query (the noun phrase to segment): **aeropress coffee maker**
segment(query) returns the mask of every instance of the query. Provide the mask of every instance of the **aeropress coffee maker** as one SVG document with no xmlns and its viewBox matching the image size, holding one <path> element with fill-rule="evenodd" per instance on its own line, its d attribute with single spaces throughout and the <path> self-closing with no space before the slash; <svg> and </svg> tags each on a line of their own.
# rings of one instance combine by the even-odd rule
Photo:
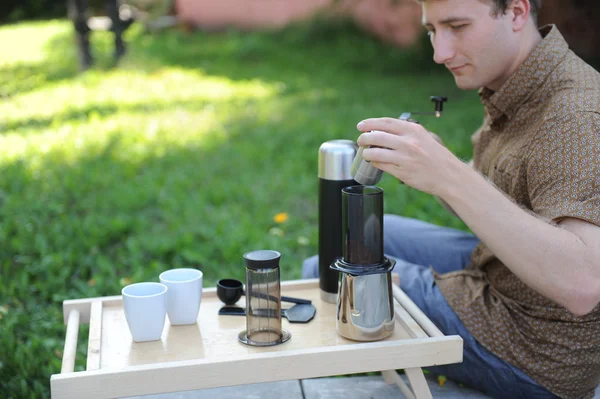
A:
<svg viewBox="0 0 600 399">
<path fill-rule="evenodd" d="M 380 187 L 356 185 L 342 189 L 342 256 L 329 266 L 340 274 L 340 280 L 337 301 L 336 328 L 338 333 L 345 338 L 360 341 L 374 341 L 388 337 L 393 333 L 395 320 L 391 272 L 396 262 L 384 256 L 383 249 L 383 191 Z"/>
<path fill-rule="evenodd" d="M 243 254 L 246 267 L 246 330 L 239 333 L 238 338 L 240 342 L 253 346 L 272 346 L 286 342 L 291 338 L 291 334 L 286 330 L 282 328 L 280 277 L 279 263 L 281 256 L 280 252 L 269 250 L 258 250 Z"/>
</svg>

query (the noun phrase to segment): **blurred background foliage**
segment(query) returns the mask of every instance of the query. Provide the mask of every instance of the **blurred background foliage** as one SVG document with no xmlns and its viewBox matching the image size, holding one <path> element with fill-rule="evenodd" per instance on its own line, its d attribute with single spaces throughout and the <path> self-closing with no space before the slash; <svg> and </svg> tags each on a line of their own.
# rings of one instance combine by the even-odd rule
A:
<svg viewBox="0 0 600 399">
<path fill-rule="evenodd" d="M 64 18 L 67 14 L 67 0 L 3 0 L 0 4 L 0 23 L 15 22 L 25 20 L 37 20 L 57 18 Z M 174 0 L 128 0 L 118 2 L 120 3 L 130 5 L 142 12 L 157 13 L 164 15 L 168 14 L 173 10 L 174 4 Z M 90 14 L 104 15 L 106 6 L 104 0 L 87 0 L 90 8 Z"/>
<path fill-rule="evenodd" d="M 14 22 L 26 19 L 43 19 L 64 17 L 67 12 L 67 2 L 64 0 L 3 0 L 0 4 L 0 22 Z"/>
</svg>

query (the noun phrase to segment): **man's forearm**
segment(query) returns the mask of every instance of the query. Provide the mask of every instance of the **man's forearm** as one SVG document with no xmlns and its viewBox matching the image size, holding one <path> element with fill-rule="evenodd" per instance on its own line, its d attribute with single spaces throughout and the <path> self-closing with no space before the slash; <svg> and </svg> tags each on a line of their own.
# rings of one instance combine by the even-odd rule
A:
<svg viewBox="0 0 600 399">
<path fill-rule="evenodd" d="M 452 208 L 448 203 L 438 196 L 435 196 L 435 197 L 442 206 L 449 212 L 453 215 L 457 217 L 459 217 L 458 215 Z"/>
<path fill-rule="evenodd" d="M 459 216 L 449 204 L 439 196 L 435 196 L 435 197 L 442 206 L 453 215 L 457 217 L 459 217 Z M 473 167 L 473 161 L 472 159 L 465 164 L 469 166 L 469 167 Z"/>
<path fill-rule="evenodd" d="M 453 174 L 455 181 L 449 183 L 441 197 L 502 262 L 525 283 L 546 297 L 551 299 L 576 314 L 585 314 L 593 304 L 600 278 L 600 273 L 594 263 L 592 251 L 578 236 L 569 231 L 539 219 L 519 207 L 478 173 L 466 165 L 457 165 Z"/>
</svg>

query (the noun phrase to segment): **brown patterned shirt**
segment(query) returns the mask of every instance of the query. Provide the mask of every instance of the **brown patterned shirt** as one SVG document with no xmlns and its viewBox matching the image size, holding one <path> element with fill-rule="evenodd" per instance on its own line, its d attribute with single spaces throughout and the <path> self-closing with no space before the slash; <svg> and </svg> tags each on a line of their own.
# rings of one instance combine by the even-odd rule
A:
<svg viewBox="0 0 600 399">
<path fill-rule="evenodd" d="M 540 29 L 544 39 L 497 93 L 483 88 L 479 93 L 486 112 L 483 125 L 473 136 L 475 167 L 520 206 L 548 221 L 558 221 L 567 217 L 578 218 L 600 226 L 600 74 L 573 53 L 555 26 L 547 26 Z M 435 276 L 438 286 L 467 328 L 480 343 L 497 356 L 518 367 L 551 392 L 565 398 L 591 398 L 595 387 L 600 383 L 600 305 L 586 316 L 578 317 L 528 287 L 497 258 L 482 242 L 473 252 L 471 264 L 464 270 Z"/>
</svg>

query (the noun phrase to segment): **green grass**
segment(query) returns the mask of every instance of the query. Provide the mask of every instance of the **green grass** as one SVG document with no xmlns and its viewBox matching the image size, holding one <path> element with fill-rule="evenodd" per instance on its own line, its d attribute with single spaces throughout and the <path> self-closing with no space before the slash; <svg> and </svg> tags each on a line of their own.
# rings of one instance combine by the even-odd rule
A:
<svg viewBox="0 0 600 399">
<path fill-rule="evenodd" d="M 432 63 L 428 45 L 403 50 L 381 43 L 346 24 L 308 23 L 277 32 L 184 33 L 179 30 L 147 35 L 136 25 L 128 32 L 129 52 L 116 69 L 111 66 L 111 35 L 95 32 L 93 42 L 97 67 L 79 75 L 71 27 L 65 20 L 0 26 L 0 305 L 0 397 L 17 398 L 49 397 L 49 375 L 59 372 L 64 341 L 61 302 L 66 299 L 119 294 L 124 283 L 158 279 L 159 272 L 172 267 L 197 267 L 205 272 L 205 287 L 224 277 L 243 279 L 242 253 L 255 249 L 274 249 L 282 252 L 282 279 L 300 278 L 301 260 L 317 252 L 317 151 L 322 142 L 332 139 L 357 139 L 356 123 L 366 117 L 397 116 L 404 111 L 430 111 L 429 95 L 447 95 L 450 99 L 442 119 L 422 118 L 421 122 L 444 139 L 450 149 L 463 158 L 471 157 L 470 136 L 482 120 L 478 95 L 457 90 L 449 73 Z M 400 184 L 388 175 L 379 184 L 386 192 L 385 211 L 464 229 L 462 223 L 448 214 L 433 198 Z M 77 370 L 84 368 L 86 347 L 79 347 Z M 278 225 L 272 217 L 281 211 L 290 215 L 286 222 Z M 80 328 L 80 342 L 87 338 L 86 327 Z"/>
</svg>

